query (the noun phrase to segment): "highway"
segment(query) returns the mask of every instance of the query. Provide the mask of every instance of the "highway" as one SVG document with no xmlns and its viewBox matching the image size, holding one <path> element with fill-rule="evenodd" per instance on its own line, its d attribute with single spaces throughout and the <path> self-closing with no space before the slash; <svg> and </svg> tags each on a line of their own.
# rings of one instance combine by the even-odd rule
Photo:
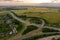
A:
<svg viewBox="0 0 60 40">
<path fill-rule="evenodd" d="M 38 39 L 36 40 L 52 40 L 52 38 L 56 38 L 54 39 L 60 38 L 60 35 L 54 35 L 56 36 L 51 36 Z"/>
<path fill-rule="evenodd" d="M 42 24 L 39 25 L 28 22 L 25 21 L 21 19 L 15 15 L 14 14 L 13 12 L 9 11 L 9 14 L 15 19 L 21 22 L 29 25 L 33 25 L 38 27 L 39 28 L 48 28 L 56 30 L 59 30 L 60 32 L 60 28 L 51 27 L 45 26 L 44 27 L 45 23 L 44 20 L 41 19 L 42 23 Z M 29 34 L 25 35 L 20 38 L 16 39 L 17 40 L 22 40 L 26 38 L 28 38 L 34 36 L 34 34 Z M 39 31 L 37 30 L 39 29 L 35 30 L 33 31 Z M 41 33 L 44 34 L 46 33 Z M 47 32 L 46 34 L 48 34 Z M 53 34 L 52 32 L 51 34 Z M 25 27 L 25 29 L 26 29 L 26 28 Z M 23 29 L 23 31 L 24 31 L 24 30 Z M 55 32 L 54 31 L 54 33 L 55 33 Z M 50 33 L 49 32 L 49 34 L 50 34 Z"/>
</svg>

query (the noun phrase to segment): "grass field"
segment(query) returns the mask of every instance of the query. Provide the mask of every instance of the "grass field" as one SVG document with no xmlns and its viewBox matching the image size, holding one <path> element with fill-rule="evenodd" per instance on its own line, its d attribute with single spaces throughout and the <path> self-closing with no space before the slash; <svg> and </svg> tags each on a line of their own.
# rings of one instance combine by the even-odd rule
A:
<svg viewBox="0 0 60 40">
<path fill-rule="evenodd" d="M 0 15 L 3 15 L 8 14 L 4 12 L 6 11 L 0 11 Z"/>
<path fill-rule="evenodd" d="M 50 23 L 53 23 L 60 22 L 60 12 L 57 12 L 57 9 L 52 9 L 54 10 L 50 9 L 45 8 L 47 9 L 43 8 L 45 9 L 31 9 L 31 8 L 27 10 L 11 10 L 14 11 L 18 16 L 22 15 L 26 15 L 28 17 L 37 17 L 45 19 Z M 49 11 L 50 10 L 52 11 Z M 30 12 L 32 13 L 29 13 Z"/>
</svg>

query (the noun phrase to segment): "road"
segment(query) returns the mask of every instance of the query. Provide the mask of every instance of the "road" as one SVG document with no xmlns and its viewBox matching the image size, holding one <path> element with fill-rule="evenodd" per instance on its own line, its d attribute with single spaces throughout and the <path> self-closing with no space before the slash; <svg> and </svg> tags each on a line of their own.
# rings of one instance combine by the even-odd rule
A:
<svg viewBox="0 0 60 40">
<path fill-rule="evenodd" d="M 59 30 L 60 32 L 60 28 L 51 27 L 45 26 L 44 27 L 45 23 L 44 20 L 41 19 L 42 23 L 42 24 L 39 25 L 30 23 L 31 22 L 27 22 L 14 15 L 13 13 L 9 11 L 9 14 L 15 19 L 23 23 L 25 23 L 31 25 L 37 26 L 39 28 L 48 28 L 56 30 Z M 25 35 L 22 37 L 16 40 L 22 40 L 22 39 L 34 36 L 34 34 L 28 34 L 26 35 Z M 36 31 L 38 30 L 33 30 Z"/>
<path fill-rule="evenodd" d="M 25 21 L 21 19 L 15 15 L 14 14 L 11 10 L 11 13 L 9 10 L 9 14 L 15 19 L 23 23 L 36 26 L 39 27 L 46 25 L 45 24 L 44 20 L 40 19 L 42 22 L 43 23 L 39 25 L 28 22 Z"/>
<path fill-rule="evenodd" d="M 51 36 L 43 38 L 37 39 L 38 40 L 52 40 L 52 38 L 57 38 L 55 39 L 60 38 L 60 35 L 54 35 L 56 36 Z"/>
<path fill-rule="evenodd" d="M 10 11 L 12 12 L 9 11 L 9 13 L 12 17 L 20 22 L 30 25 L 32 25 L 36 26 L 40 28 L 44 26 L 45 24 L 44 20 L 40 19 L 42 22 L 42 23 L 38 25 L 33 23 L 30 23 L 28 20 L 28 22 L 21 19 L 15 15 L 14 16 L 14 12 Z M 27 27 L 23 27 L 25 28 L 20 32 L 22 33 Z"/>
<path fill-rule="evenodd" d="M 25 35 L 22 37 L 18 39 L 15 40 L 22 40 L 26 38 L 29 38 L 35 36 L 34 34 L 29 35 L 28 33 L 27 35 Z M 39 35 L 45 34 L 55 34 L 56 32 L 50 32 L 48 33 L 43 33 Z M 56 33 L 60 33 L 60 32 L 58 32 Z M 40 34 L 36 34 L 38 35 Z"/>
<path fill-rule="evenodd" d="M 51 29 L 58 30 L 60 31 L 60 28 L 53 27 L 45 26 L 42 28 L 47 28 Z"/>
</svg>

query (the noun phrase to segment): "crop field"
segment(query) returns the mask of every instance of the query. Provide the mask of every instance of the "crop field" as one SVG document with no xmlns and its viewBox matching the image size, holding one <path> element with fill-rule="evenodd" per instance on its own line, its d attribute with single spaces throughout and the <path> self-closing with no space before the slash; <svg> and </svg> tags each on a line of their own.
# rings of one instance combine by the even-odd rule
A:
<svg viewBox="0 0 60 40">
<path fill-rule="evenodd" d="M 37 8 L 30 8 L 27 10 L 11 10 L 14 12 L 19 16 L 22 15 L 26 15 L 28 17 L 37 17 L 42 18 L 46 20 L 50 23 L 55 23 L 60 22 L 60 18 L 59 20 L 60 16 L 60 13 L 58 9 L 56 9 L 50 8 L 52 9 L 48 8 L 39 8 L 41 9 Z"/>
<path fill-rule="evenodd" d="M 0 40 L 9 40 L 7 39 L 14 40 L 21 40 L 19 39 L 26 40 L 24 39 L 29 40 L 34 40 L 40 38 L 51 36 L 58 35 L 60 35 L 60 11 L 59 13 L 60 9 L 58 8 L 39 8 L 35 7 L 37 8 L 33 7 L 29 7 L 25 9 L 25 7 L 23 8 L 24 7 L 20 8 L 22 7 L 18 8 L 20 7 L 14 8 L 11 7 L 11 9 L 9 8 L 5 8 L 4 10 L 4 7 L 1 11 L 0 9 L 0 29 L 1 29 L 0 33 L 4 33 L 0 36 Z M 8 9 L 8 10 L 7 11 L 7 9 Z M 50 34 L 50 32 L 51 32 L 51 33 Z M 4 35 L 4 36 L 3 37 L 3 35 Z M 25 37 L 26 37 L 26 38 L 25 39 Z"/>
<path fill-rule="evenodd" d="M 0 11 L 0 15 L 3 15 L 8 14 L 4 12 L 6 11 Z"/>
</svg>

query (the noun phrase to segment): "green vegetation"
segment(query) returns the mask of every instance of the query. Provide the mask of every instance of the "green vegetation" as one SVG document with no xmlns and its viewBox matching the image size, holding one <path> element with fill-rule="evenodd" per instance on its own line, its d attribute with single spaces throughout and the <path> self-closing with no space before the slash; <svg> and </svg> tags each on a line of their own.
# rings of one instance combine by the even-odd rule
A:
<svg viewBox="0 0 60 40">
<path fill-rule="evenodd" d="M 24 25 L 22 25 L 24 24 L 16 20 L 13 20 L 13 22 L 17 30 L 17 31 L 21 31 L 22 30 Z"/>
<path fill-rule="evenodd" d="M 43 23 L 42 22 L 39 18 L 31 18 L 29 21 L 32 23 L 39 24 Z"/>
<path fill-rule="evenodd" d="M 60 32 L 57 30 L 46 28 L 42 28 L 42 32 Z"/>
<path fill-rule="evenodd" d="M 0 33 L 3 33 L 11 31 L 11 29 L 8 24 L 7 24 L 5 19 L 8 17 L 5 15 L 0 15 Z"/>
<path fill-rule="evenodd" d="M 9 33 L 13 30 L 10 28 L 12 27 L 8 26 L 12 24 L 12 22 L 9 17 L 9 16 L 6 15 L 8 14 L 4 14 L 0 15 L 0 40 L 2 39 L 6 40 L 4 39 L 11 37 Z M 9 24 L 10 22 L 11 24 Z M 12 33 L 11 35 L 13 35 Z M 9 20 L 9 23 L 8 22 Z"/>
<path fill-rule="evenodd" d="M 15 14 L 15 16 L 16 16 L 22 19 L 22 20 L 26 20 L 26 21 L 29 20 L 31 23 L 40 24 L 42 23 L 41 21 L 40 18 L 44 19 L 46 23 L 47 26 L 51 26 L 52 27 L 53 26 L 53 27 L 59 27 L 60 28 L 60 19 L 59 18 L 60 18 L 60 13 L 58 9 L 55 9 L 55 8 L 22 8 L 20 9 L 17 7 L 17 10 L 15 8 L 12 7 L 12 8 L 3 8 L 4 10 L 11 10 L 11 13 Z M 11 17 L 11 15 L 9 15 L 8 14 L 6 16 L 2 16 L 4 13 L 7 13 L 5 11 L 1 10 L 0 14 L 2 17 L 0 17 L 1 19 L 3 19 L 3 20 L 0 20 L 0 22 L 2 22 L 0 23 L 0 33 L 6 33 L 6 32 L 9 32 L 12 31 L 11 28 L 13 29 L 14 26 L 17 29 L 18 33 L 23 29 L 24 26 L 24 23 L 20 22 Z M 52 35 L 60 35 L 60 33 L 55 33 L 55 34 L 40 34 L 40 35 L 36 35 L 30 38 L 27 38 L 23 40 L 35 40 L 39 38 L 48 37 L 48 36 L 52 36 Z M 34 30 L 38 29 L 39 28 L 33 25 L 29 25 L 29 26 L 28 25 L 26 30 L 21 34 L 24 35 Z M 42 32 L 60 32 L 60 31 L 57 30 L 54 30 L 54 29 L 48 29 L 48 28 L 44 28 L 42 29 Z M 8 23 L 6 24 L 5 21 L 8 21 Z M 10 37 L 9 35 L 5 35 Z M 11 27 L 11 25 L 14 25 Z M 60 40 L 59 38 L 58 40 Z M 31 17 L 31 18 L 28 18 Z M 14 34 L 11 34 L 14 35 Z M 4 17 L 6 17 L 4 18 Z M 1 24 L 1 23 L 3 23 Z M 9 26 L 10 25 L 10 27 Z M 4 37 L 6 37 L 4 36 Z M 53 40 L 55 40 L 53 39 Z M 12 8 L 13 8 L 13 9 Z M 12 10 L 11 9 L 12 9 Z M 6 18 L 6 19 L 5 19 Z M 27 20 L 26 19 L 27 19 Z M 30 20 L 29 20 L 30 19 Z M 11 22 L 11 23 L 10 23 Z M 10 23 L 10 24 L 9 23 Z M 8 25 L 9 24 L 9 25 Z M 10 27 L 11 27 L 11 28 Z M 40 31 L 39 31 L 40 32 Z M 5 39 L 4 39 L 5 40 Z"/>
<path fill-rule="evenodd" d="M 26 20 L 27 19 L 26 15 L 22 15 L 18 16 L 18 17 L 24 20 Z"/>
<path fill-rule="evenodd" d="M 23 27 L 22 23 L 19 23 L 17 29 L 17 31 L 21 31 L 23 28 Z"/>
<path fill-rule="evenodd" d="M 12 30 L 8 27 L 8 24 L 7 26 L 4 22 L 4 24 L 0 24 L 0 33 L 2 33 L 7 32 Z"/>
<path fill-rule="evenodd" d="M 52 40 L 60 40 L 60 38 L 52 38 Z"/>
<path fill-rule="evenodd" d="M 52 40 L 57 40 L 54 38 L 52 38 Z"/>
<path fill-rule="evenodd" d="M 38 28 L 36 26 L 30 25 L 31 26 L 27 26 L 27 29 L 21 34 L 24 35 L 28 33 L 31 31 L 36 30 Z"/>
<path fill-rule="evenodd" d="M 51 23 L 50 26 L 53 27 L 51 26 L 55 27 L 60 28 L 60 22 L 56 23 Z"/>
<path fill-rule="evenodd" d="M 60 40 L 60 38 L 56 39 L 59 40 Z"/>
<path fill-rule="evenodd" d="M 19 16 L 22 15 L 26 15 L 28 17 L 37 17 L 42 18 L 47 20 L 47 22 L 51 23 L 55 23 L 60 21 L 59 16 L 60 18 L 60 12 L 54 12 L 56 11 L 52 12 L 45 12 L 43 10 L 49 10 L 51 10 L 47 8 L 47 9 L 42 8 L 44 9 L 42 10 L 44 12 L 41 12 L 41 10 L 40 9 L 36 9 L 30 8 L 32 9 L 24 10 L 11 10 L 14 12 Z M 26 14 L 26 12 L 27 12 L 27 13 Z"/>
<path fill-rule="evenodd" d="M 39 38 L 42 38 L 55 35 L 60 35 L 59 33 L 56 33 L 52 34 L 43 34 L 37 35 L 29 38 L 23 39 L 26 40 L 35 40 Z"/>
</svg>

